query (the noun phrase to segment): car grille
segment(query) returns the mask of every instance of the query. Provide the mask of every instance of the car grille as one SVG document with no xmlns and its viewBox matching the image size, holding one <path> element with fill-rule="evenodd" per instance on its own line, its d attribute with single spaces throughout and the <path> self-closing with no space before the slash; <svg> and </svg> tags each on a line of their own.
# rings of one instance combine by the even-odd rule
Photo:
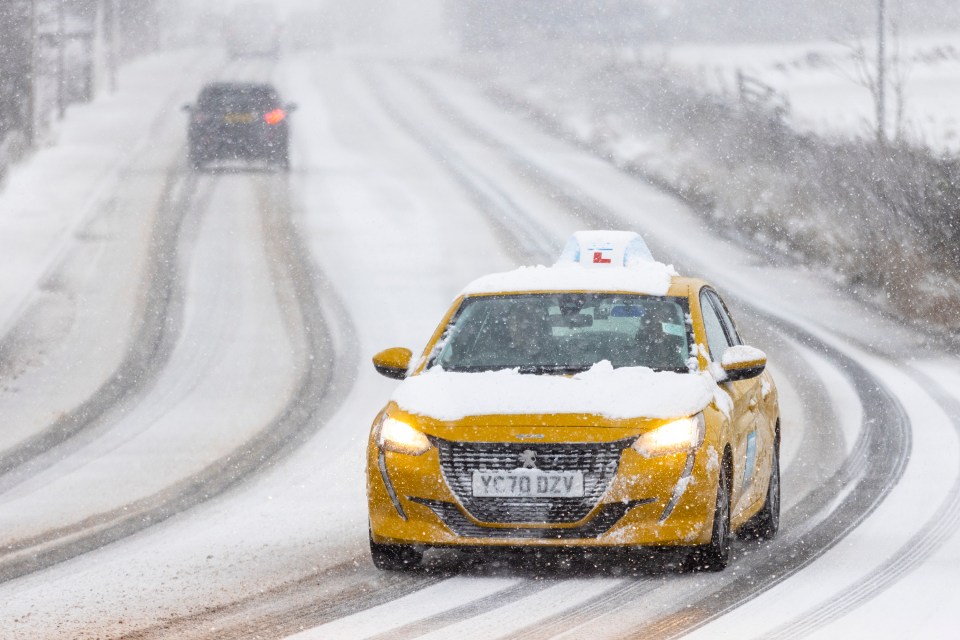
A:
<svg viewBox="0 0 960 640">
<path fill-rule="evenodd" d="M 607 443 L 555 444 L 458 442 L 435 439 L 443 475 L 448 485 L 461 504 L 472 517 L 481 522 L 504 524 L 565 524 L 582 520 L 596 505 L 616 475 L 622 451 L 632 443 L 632 439 Z M 473 497 L 472 478 L 474 470 L 511 471 L 521 466 L 521 457 L 527 449 L 536 452 L 536 467 L 544 471 L 579 470 L 584 473 L 584 496 L 573 498 L 553 497 L 545 498 Z"/>
<path fill-rule="evenodd" d="M 457 535 L 463 537 L 509 539 L 573 539 L 596 538 L 604 534 L 631 509 L 638 506 L 655 502 L 653 498 L 624 503 L 618 502 L 604 505 L 593 519 L 580 526 L 563 528 L 521 527 L 499 528 L 478 525 L 469 520 L 460 510 L 458 506 L 452 503 L 411 497 L 412 501 L 429 507 Z"/>
</svg>

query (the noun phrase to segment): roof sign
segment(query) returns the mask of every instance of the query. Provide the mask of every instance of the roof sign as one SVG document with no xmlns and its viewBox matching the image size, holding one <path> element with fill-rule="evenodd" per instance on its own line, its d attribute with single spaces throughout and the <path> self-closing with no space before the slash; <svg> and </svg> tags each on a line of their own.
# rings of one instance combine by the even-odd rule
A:
<svg viewBox="0 0 960 640">
<path fill-rule="evenodd" d="M 629 267 L 641 262 L 645 263 L 654 262 L 652 254 L 641 236 L 635 232 L 623 231 L 599 230 L 601 231 L 577 231 L 569 238 L 557 264 L 568 264 L 572 263 L 595 267 L 608 266 Z"/>
</svg>

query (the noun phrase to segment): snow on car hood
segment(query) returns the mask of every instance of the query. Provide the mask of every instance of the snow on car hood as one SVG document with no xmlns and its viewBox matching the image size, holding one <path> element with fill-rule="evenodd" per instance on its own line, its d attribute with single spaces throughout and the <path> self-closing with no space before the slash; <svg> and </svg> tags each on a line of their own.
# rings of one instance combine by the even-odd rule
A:
<svg viewBox="0 0 960 640">
<path fill-rule="evenodd" d="M 521 374 L 516 370 L 470 373 L 447 372 L 438 367 L 406 379 L 394 392 L 392 399 L 404 411 L 442 421 L 455 421 L 471 416 L 533 414 L 588 414 L 613 419 L 652 418 L 671 418 L 692 415 L 704 409 L 714 398 L 719 389 L 709 373 L 656 372 L 646 367 L 629 367 L 613 368 L 609 361 L 602 361 L 585 372 L 572 376 Z"/>
<path fill-rule="evenodd" d="M 542 266 L 521 267 L 512 271 L 487 275 L 472 282 L 463 290 L 462 295 L 505 293 L 531 291 L 608 291 L 629 292 L 653 295 L 665 295 L 670 288 L 672 276 L 678 275 L 673 267 L 657 262 L 635 262 L 628 267 L 610 266 L 586 267 L 576 264 L 561 264 L 550 267 Z"/>
</svg>

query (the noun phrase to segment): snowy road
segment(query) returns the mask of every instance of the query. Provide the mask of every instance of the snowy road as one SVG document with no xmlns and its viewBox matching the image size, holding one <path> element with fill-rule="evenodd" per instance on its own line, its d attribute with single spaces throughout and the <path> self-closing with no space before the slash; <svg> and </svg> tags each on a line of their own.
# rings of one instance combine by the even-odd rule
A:
<svg viewBox="0 0 960 640">
<path fill-rule="evenodd" d="M 122 94 L 70 114 L 61 141 L 14 172 L 0 198 L 0 242 L 9 246 L 13 273 L 0 280 L 0 416 L 0 637 L 361 638 L 741 637 L 938 636 L 956 620 L 960 505 L 960 361 L 943 344 L 883 319 L 814 272 L 715 235 L 686 205 L 497 106 L 459 79 L 437 71 L 313 53 L 269 63 L 226 64 L 208 52 L 192 52 L 184 75 L 185 53 L 130 64 Z M 369 355 L 393 344 L 420 348 L 456 292 L 477 275 L 529 262 L 550 262 L 570 231 L 591 227 L 633 228 L 643 233 L 658 257 L 719 286 L 750 341 L 768 352 L 782 394 L 784 521 L 773 544 L 736 543 L 731 567 L 717 575 L 687 575 L 605 559 L 563 559 L 552 566 L 469 563 L 447 553 L 429 557 L 424 571 L 401 575 L 376 572 L 367 558 L 363 450 L 370 421 L 394 387 L 369 366 Z M 205 77 L 270 77 L 300 109 L 293 117 L 292 173 L 230 168 L 198 175 L 186 170 L 184 118 L 175 106 L 191 100 Z M 118 137 L 100 163 L 78 177 L 56 155 L 79 149 L 70 132 L 99 128 Z M 150 106 L 113 126 L 90 112 L 119 112 L 130 103 Z M 60 183 L 73 196 L 68 203 L 30 187 Z M 136 84 L 135 73 L 148 73 L 162 82 Z M 12 239 L 27 228 L 31 242 Z"/>
</svg>

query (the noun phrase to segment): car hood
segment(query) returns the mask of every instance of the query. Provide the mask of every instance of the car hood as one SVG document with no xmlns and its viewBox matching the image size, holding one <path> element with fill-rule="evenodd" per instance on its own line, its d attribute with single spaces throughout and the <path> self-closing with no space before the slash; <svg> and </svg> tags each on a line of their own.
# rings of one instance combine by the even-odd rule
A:
<svg viewBox="0 0 960 640">
<path fill-rule="evenodd" d="M 402 411 L 446 422 L 460 420 L 471 416 L 572 414 L 595 415 L 614 420 L 643 418 L 664 419 L 696 414 L 710 404 L 720 390 L 712 377 L 707 372 L 691 373 L 657 372 L 645 367 L 623 367 L 614 369 L 608 361 L 595 364 L 589 371 L 572 376 L 522 374 L 515 370 L 472 373 L 447 372 L 437 367 L 406 379 L 394 392 L 392 399 Z"/>
</svg>

